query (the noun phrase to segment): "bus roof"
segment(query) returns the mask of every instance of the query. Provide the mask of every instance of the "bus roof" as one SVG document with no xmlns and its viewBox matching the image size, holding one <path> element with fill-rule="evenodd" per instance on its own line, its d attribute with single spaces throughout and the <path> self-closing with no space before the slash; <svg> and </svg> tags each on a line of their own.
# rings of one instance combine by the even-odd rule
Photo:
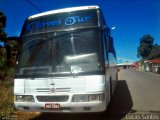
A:
<svg viewBox="0 0 160 120">
<path fill-rule="evenodd" d="M 100 7 L 98 6 L 81 6 L 77 7 L 73 7 L 60 9 L 49 11 L 37 14 L 31 16 L 27 19 L 30 19 L 42 16 L 52 14 L 61 13 L 66 12 L 70 12 L 79 10 L 92 9 L 97 9 Z"/>
</svg>

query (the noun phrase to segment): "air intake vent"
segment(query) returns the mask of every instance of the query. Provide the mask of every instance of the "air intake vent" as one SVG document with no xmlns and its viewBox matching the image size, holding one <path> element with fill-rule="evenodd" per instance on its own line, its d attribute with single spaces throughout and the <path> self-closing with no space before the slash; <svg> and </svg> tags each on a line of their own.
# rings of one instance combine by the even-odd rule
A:
<svg viewBox="0 0 160 120">
<path fill-rule="evenodd" d="M 37 88 L 36 91 L 39 92 L 50 92 L 50 89 L 48 88 Z"/>
<path fill-rule="evenodd" d="M 70 92 L 71 90 L 71 88 L 56 88 L 55 92 Z M 38 88 L 37 87 L 36 92 L 51 92 L 51 89 L 49 88 Z"/>
<path fill-rule="evenodd" d="M 37 100 L 40 102 L 64 102 L 68 101 L 69 97 L 70 96 L 64 95 L 62 96 L 36 96 Z"/>
<path fill-rule="evenodd" d="M 56 88 L 56 92 L 70 92 L 71 88 Z"/>
</svg>

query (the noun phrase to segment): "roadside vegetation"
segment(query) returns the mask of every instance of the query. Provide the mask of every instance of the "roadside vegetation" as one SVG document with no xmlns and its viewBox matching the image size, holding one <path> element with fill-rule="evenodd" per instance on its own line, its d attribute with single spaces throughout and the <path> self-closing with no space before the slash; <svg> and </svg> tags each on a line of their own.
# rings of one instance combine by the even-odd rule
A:
<svg viewBox="0 0 160 120">
<path fill-rule="evenodd" d="M 139 41 L 140 41 L 140 43 L 137 49 L 137 57 L 141 59 L 142 61 L 146 60 L 150 60 L 160 58 L 160 45 L 156 44 L 154 44 L 154 39 L 151 35 L 147 34 L 147 35 L 142 36 Z"/>
<path fill-rule="evenodd" d="M 35 117 L 39 115 L 39 113 L 33 112 L 21 112 L 16 110 L 14 104 L 14 96 L 13 92 L 14 80 L 15 71 L 16 55 L 12 56 L 12 55 L 11 51 L 15 52 L 18 47 L 18 42 L 16 41 L 17 39 L 18 41 L 18 37 L 9 37 L 7 39 L 7 34 L 5 31 L 6 22 L 7 18 L 6 17 L 2 11 L 0 11 L 0 120 L 28 120 Z M 13 41 L 10 41 L 11 40 Z M 2 43 L 4 44 L 1 44 Z"/>
<path fill-rule="evenodd" d="M 13 81 L 14 71 L 15 71 L 13 66 L 12 68 L 8 62 L 7 58 L 6 49 L 2 48 L 2 46 L 0 46 L 0 119 L 4 116 L 8 114 L 12 114 L 15 109 L 14 107 L 13 100 Z M 5 42 L 5 39 L 7 35 L 4 30 L 4 29 L 6 25 L 6 16 L 3 14 L 4 13 L 0 11 L 0 41 Z"/>
<path fill-rule="evenodd" d="M 2 80 L 1 78 L 0 83 L 0 98 L 1 96 L 0 101 L 0 118 L 4 116 L 6 116 L 14 113 L 15 109 L 13 101 L 13 78 L 8 77 L 6 80 Z"/>
<path fill-rule="evenodd" d="M 142 36 L 140 39 L 140 43 L 137 49 L 137 57 L 141 58 L 140 59 L 140 64 L 138 64 L 142 67 L 140 69 L 145 71 L 147 72 L 151 72 L 155 73 L 160 74 L 160 45 L 156 44 L 154 44 L 154 38 L 150 35 L 149 34 Z"/>
</svg>

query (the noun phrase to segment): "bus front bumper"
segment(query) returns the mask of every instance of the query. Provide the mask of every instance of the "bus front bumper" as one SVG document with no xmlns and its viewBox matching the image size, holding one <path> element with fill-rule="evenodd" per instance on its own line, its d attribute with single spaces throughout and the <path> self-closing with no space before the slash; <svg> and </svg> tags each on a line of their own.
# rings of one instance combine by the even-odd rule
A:
<svg viewBox="0 0 160 120">
<path fill-rule="evenodd" d="M 31 111 L 40 112 L 54 112 L 61 113 L 59 112 L 70 113 L 75 113 L 92 112 L 101 112 L 106 110 L 106 103 L 103 101 L 97 101 L 95 102 L 75 102 L 67 103 L 69 102 L 65 103 L 43 103 L 29 102 L 31 103 L 25 102 L 15 102 L 15 107 L 19 110 L 33 112 Z M 55 105 L 55 107 L 54 108 L 50 106 L 52 106 Z M 48 106 L 48 107 L 45 106 L 49 105 Z"/>
</svg>

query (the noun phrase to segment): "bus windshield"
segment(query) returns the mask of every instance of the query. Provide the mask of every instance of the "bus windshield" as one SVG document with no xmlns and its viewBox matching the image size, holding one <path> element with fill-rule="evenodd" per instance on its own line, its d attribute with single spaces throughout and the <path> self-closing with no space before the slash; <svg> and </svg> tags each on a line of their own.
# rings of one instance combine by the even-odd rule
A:
<svg viewBox="0 0 160 120">
<path fill-rule="evenodd" d="M 33 21 L 25 24 L 21 35 L 21 44 L 18 59 L 18 66 L 19 70 L 18 74 L 22 75 L 39 74 L 60 74 L 81 73 L 96 72 L 100 72 L 100 66 L 101 64 L 99 59 L 99 52 L 100 46 L 99 39 L 99 29 L 97 25 L 98 21 L 94 19 L 87 27 L 82 24 L 86 24 L 85 22 L 81 22 L 74 25 L 69 25 L 69 27 L 64 26 L 60 26 L 59 29 L 54 26 L 48 26 L 44 25 L 43 27 L 38 28 L 35 23 L 33 26 Z M 95 11 L 89 12 L 84 11 L 85 15 L 86 14 L 94 16 L 93 13 L 95 14 Z M 62 27 L 64 27 L 65 28 L 61 31 Z M 64 29 L 69 29 L 65 32 Z M 32 27 L 30 26 L 31 24 L 32 22 Z M 81 16 L 82 14 L 83 12 L 81 12 Z M 89 17 L 86 19 L 90 19 Z M 78 28 L 80 29 L 76 29 L 76 27 Z M 35 19 L 38 20 L 38 18 Z M 42 20 L 42 18 L 39 19 Z M 73 28 L 75 29 L 70 29 Z"/>
</svg>

